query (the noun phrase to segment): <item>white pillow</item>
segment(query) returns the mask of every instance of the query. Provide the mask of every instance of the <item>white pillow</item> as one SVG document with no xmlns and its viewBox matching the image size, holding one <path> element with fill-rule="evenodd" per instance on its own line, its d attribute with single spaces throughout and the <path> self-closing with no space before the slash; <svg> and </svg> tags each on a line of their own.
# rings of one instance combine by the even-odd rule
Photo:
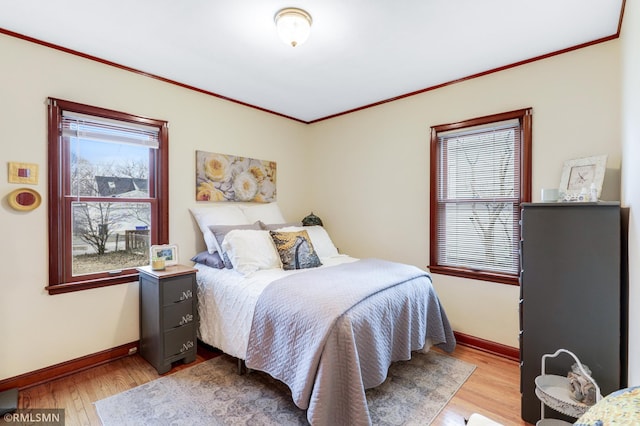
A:
<svg viewBox="0 0 640 426">
<path fill-rule="evenodd" d="M 251 225 L 253 222 L 248 221 L 243 212 L 238 205 L 227 205 L 217 205 L 205 207 L 190 208 L 191 213 L 197 222 L 202 233 L 208 252 L 212 255 L 217 249 L 217 243 L 215 237 L 208 226 L 221 225 Z"/>
<path fill-rule="evenodd" d="M 258 221 L 268 224 L 284 223 L 286 222 L 276 202 L 270 203 L 263 203 L 241 204 L 240 206 L 243 211 L 246 218 L 251 223 Z"/>
<path fill-rule="evenodd" d="M 323 227 L 319 225 L 311 226 L 296 227 L 296 226 L 280 228 L 275 231 L 284 232 L 294 232 L 302 230 L 306 230 L 311 240 L 311 242 L 318 256 L 321 258 L 336 256 L 339 254 L 338 251 L 327 232 Z"/>
<path fill-rule="evenodd" d="M 269 231 L 259 230 L 231 230 L 225 237 L 222 243 L 222 248 L 227 254 L 235 270 L 246 276 L 261 269 L 269 269 L 282 268 L 282 264 L 278 253 L 271 237 Z"/>
</svg>

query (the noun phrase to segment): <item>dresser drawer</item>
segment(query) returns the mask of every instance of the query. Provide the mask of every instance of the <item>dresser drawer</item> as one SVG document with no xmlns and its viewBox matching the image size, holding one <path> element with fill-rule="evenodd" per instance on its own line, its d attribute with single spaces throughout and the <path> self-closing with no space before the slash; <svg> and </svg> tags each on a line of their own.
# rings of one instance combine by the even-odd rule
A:
<svg viewBox="0 0 640 426">
<path fill-rule="evenodd" d="M 191 300 L 187 300 L 185 301 L 176 303 L 164 307 L 163 320 L 163 330 L 167 330 L 191 323 L 195 320 L 193 309 L 193 304 Z"/>
<path fill-rule="evenodd" d="M 162 288 L 164 305 L 169 305 L 178 302 L 189 300 L 195 297 L 193 290 L 193 275 L 186 276 L 183 276 L 167 279 L 163 284 Z"/>
<path fill-rule="evenodd" d="M 191 350 L 195 350 L 195 330 L 192 324 L 170 330 L 165 332 L 164 337 L 164 352 L 165 358 L 169 358 L 178 355 L 182 354 Z"/>
</svg>

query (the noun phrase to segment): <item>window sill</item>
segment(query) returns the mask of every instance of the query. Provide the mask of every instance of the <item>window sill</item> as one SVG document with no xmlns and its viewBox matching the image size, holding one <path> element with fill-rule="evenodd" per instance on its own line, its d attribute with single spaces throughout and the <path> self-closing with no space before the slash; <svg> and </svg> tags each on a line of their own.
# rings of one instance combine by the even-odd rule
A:
<svg viewBox="0 0 640 426">
<path fill-rule="evenodd" d="M 512 285 L 519 285 L 519 277 L 514 275 L 495 273 L 484 271 L 473 270 L 469 269 L 439 266 L 428 266 L 431 273 L 436 274 L 446 275 L 491 282 Z"/>
<path fill-rule="evenodd" d="M 96 279 L 51 285 L 44 288 L 52 295 L 67 293 L 78 291 L 86 290 L 115 285 L 138 281 L 138 273 L 129 273 L 116 277 L 112 277 L 100 279 Z"/>
</svg>

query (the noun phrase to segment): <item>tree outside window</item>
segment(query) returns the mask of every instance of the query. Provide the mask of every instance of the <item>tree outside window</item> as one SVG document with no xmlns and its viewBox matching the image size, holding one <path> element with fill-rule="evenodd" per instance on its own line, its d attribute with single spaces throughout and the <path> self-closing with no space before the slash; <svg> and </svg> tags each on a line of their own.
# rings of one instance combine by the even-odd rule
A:
<svg viewBox="0 0 640 426">
<path fill-rule="evenodd" d="M 49 99 L 50 217 L 50 284 L 48 288 L 51 294 L 132 281 L 136 275 L 135 268 L 149 263 L 149 245 L 167 243 L 167 133 L 166 122 L 55 99 Z"/>
</svg>

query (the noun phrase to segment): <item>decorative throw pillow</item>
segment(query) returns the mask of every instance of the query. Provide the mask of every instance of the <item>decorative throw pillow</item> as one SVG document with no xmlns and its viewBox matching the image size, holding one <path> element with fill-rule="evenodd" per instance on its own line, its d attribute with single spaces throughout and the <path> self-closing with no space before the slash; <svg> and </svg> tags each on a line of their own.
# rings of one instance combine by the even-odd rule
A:
<svg viewBox="0 0 640 426">
<path fill-rule="evenodd" d="M 191 261 L 208 266 L 214 268 L 221 269 L 225 268 L 224 262 L 217 251 L 211 254 L 207 251 L 202 251 L 191 258 Z"/>
<path fill-rule="evenodd" d="M 637 424 L 638 407 L 640 406 L 640 386 L 636 386 L 618 390 L 608 395 L 587 410 L 574 424 L 578 426 L 601 426 L 609 424 L 614 425 Z"/>
<path fill-rule="evenodd" d="M 276 201 L 269 203 L 257 203 L 239 204 L 238 206 L 242 209 L 245 216 L 249 223 L 260 221 L 267 224 L 278 223 L 284 223 L 285 220 Z"/>
<path fill-rule="evenodd" d="M 322 265 L 317 255 L 307 232 L 304 229 L 303 231 L 289 232 L 269 231 L 281 260 L 284 270 L 303 269 L 317 267 Z"/>
<path fill-rule="evenodd" d="M 256 222 L 248 225 L 215 225 L 209 227 L 215 238 L 217 245 L 217 251 L 220 253 L 225 266 L 228 269 L 232 269 L 233 267 L 232 263 L 224 248 L 222 247 L 222 243 L 229 232 L 233 230 L 261 230 L 260 222 Z"/>
<path fill-rule="evenodd" d="M 234 270 L 244 275 L 249 275 L 259 270 L 268 269 L 281 269 L 281 262 L 279 256 L 274 246 L 273 240 L 267 231 L 261 230 L 242 230 L 236 229 L 229 232 L 222 243 L 222 246 L 233 265 Z"/>
<path fill-rule="evenodd" d="M 279 230 L 282 228 L 289 227 L 293 227 L 302 228 L 302 222 L 280 223 L 268 224 L 264 223 L 261 221 L 259 221 L 260 225 L 263 230 L 270 230 L 268 231 L 275 230 Z"/>
<path fill-rule="evenodd" d="M 339 255 L 338 251 L 327 232 L 323 227 L 319 225 L 313 226 L 287 226 L 274 229 L 272 230 L 283 232 L 289 232 L 306 230 L 317 254 L 320 259 Z"/>
<path fill-rule="evenodd" d="M 244 225 L 252 223 L 245 216 L 242 210 L 235 204 L 229 205 L 215 205 L 204 207 L 196 207 L 190 208 L 191 213 L 196 221 L 203 235 L 204 241 L 207 247 L 208 252 L 212 254 L 219 249 L 214 236 L 209 227 L 213 225 Z"/>
</svg>

